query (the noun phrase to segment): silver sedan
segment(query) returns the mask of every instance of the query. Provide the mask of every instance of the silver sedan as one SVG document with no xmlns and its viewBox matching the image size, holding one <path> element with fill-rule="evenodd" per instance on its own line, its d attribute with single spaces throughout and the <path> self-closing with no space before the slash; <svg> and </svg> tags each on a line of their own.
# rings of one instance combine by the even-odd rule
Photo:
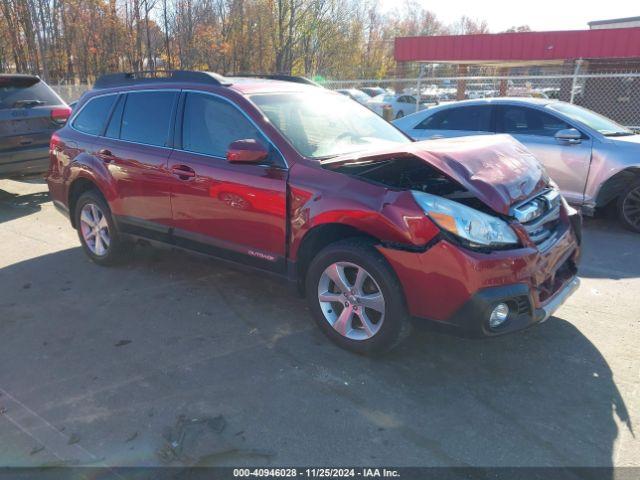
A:
<svg viewBox="0 0 640 480">
<path fill-rule="evenodd" d="M 455 102 L 424 110 L 394 121 L 396 126 L 416 140 L 435 139 L 449 137 L 503 133 L 510 134 L 527 147 L 537 159 L 543 163 L 552 179 L 558 184 L 568 202 L 581 208 L 585 214 L 591 215 L 598 209 L 612 204 L 616 206 L 621 222 L 629 229 L 640 233 L 640 136 L 609 119 L 587 109 L 561 101 L 525 98 L 498 98 Z"/>
</svg>

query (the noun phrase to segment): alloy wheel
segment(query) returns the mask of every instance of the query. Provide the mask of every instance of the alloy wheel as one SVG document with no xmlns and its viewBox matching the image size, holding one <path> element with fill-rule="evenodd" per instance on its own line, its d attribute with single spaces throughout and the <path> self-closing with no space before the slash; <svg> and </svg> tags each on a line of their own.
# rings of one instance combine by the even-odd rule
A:
<svg viewBox="0 0 640 480">
<path fill-rule="evenodd" d="M 622 208 L 622 213 L 629 224 L 636 228 L 636 229 L 640 230 L 640 185 L 634 189 L 628 192 L 626 196 L 623 201 Z"/>
<path fill-rule="evenodd" d="M 99 206 L 93 203 L 88 203 L 83 206 L 80 215 L 80 226 L 83 238 L 87 246 L 92 253 L 97 256 L 105 256 L 108 251 L 111 239 L 110 237 L 109 226 L 106 218 Z"/>
<path fill-rule="evenodd" d="M 362 267 L 350 262 L 337 262 L 328 266 L 321 275 L 318 286 L 318 298 L 321 309 L 327 322 L 341 335 L 352 340 L 367 340 L 377 334 L 383 323 L 385 315 L 385 301 L 383 293 L 375 279 Z"/>
</svg>

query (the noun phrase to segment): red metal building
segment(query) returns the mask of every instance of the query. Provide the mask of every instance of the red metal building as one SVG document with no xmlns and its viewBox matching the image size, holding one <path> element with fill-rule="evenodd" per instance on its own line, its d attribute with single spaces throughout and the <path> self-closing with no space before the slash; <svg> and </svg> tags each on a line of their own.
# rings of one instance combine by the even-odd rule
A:
<svg viewBox="0 0 640 480">
<path fill-rule="evenodd" d="M 499 85 L 499 96 L 509 95 L 507 76 L 514 73 L 513 69 L 517 68 L 516 74 L 527 74 L 532 67 L 540 67 L 533 70 L 537 76 L 543 71 L 550 74 L 570 74 L 558 81 L 558 98 L 573 102 L 577 90 L 580 97 L 575 102 L 628 124 L 640 125 L 640 78 L 637 74 L 640 70 L 640 27 L 609 28 L 619 22 L 623 25 L 636 25 L 640 18 L 610 20 L 596 29 L 587 30 L 459 35 L 400 37 L 395 39 L 394 55 L 398 64 L 397 77 L 406 77 L 409 63 L 453 64 L 458 66 L 456 76 L 465 77 L 472 66 L 497 67 L 497 74 L 503 78 Z M 465 78 L 457 79 L 457 99 L 465 98 L 467 90 Z M 607 73 L 631 73 L 626 78 L 597 75 Z M 583 75 L 578 89 L 575 82 L 578 73 Z"/>
<path fill-rule="evenodd" d="M 640 27 L 636 28 L 619 28 L 571 31 L 529 32 L 465 35 L 401 37 L 395 39 L 395 58 L 397 62 L 416 62 L 474 64 L 514 64 L 518 65 L 529 64 L 560 63 L 577 59 L 640 59 Z"/>
</svg>

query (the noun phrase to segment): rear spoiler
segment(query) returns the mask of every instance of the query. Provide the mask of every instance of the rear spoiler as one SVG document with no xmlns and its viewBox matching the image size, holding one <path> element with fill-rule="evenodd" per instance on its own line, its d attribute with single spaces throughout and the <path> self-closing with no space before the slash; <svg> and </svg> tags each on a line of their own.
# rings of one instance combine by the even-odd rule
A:
<svg viewBox="0 0 640 480">
<path fill-rule="evenodd" d="M 0 87 L 12 86 L 15 87 L 29 87 L 41 81 L 39 77 L 35 75 L 13 74 L 0 74 Z"/>
</svg>

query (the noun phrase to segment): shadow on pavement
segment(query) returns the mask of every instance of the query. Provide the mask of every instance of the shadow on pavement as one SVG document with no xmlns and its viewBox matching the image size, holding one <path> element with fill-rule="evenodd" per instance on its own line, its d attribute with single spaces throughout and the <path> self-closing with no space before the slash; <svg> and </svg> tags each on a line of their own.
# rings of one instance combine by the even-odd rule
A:
<svg viewBox="0 0 640 480">
<path fill-rule="evenodd" d="M 601 218 L 584 218 L 582 261 L 579 270 L 580 276 L 590 278 L 602 278 L 619 279 L 640 277 L 640 234 L 632 232 L 623 228 L 617 219 L 601 217 Z"/>
<path fill-rule="evenodd" d="M 6 222 L 32 214 L 41 210 L 41 205 L 51 200 L 50 199 L 48 191 L 31 193 L 30 194 L 20 195 L 0 190 L 0 223 Z"/>
<path fill-rule="evenodd" d="M 618 434 L 616 418 L 631 430 L 628 412 L 608 365 L 596 347 L 570 322 L 557 317 L 519 334 L 487 340 L 467 340 L 418 329 L 403 347 L 381 359 L 362 358 L 334 347 L 314 327 L 305 306 L 276 280 L 250 275 L 187 254 L 143 249 L 131 265 L 106 270 L 86 261 L 79 247 L 25 261 L 0 270 L 0 308 L 8 314 L 0 316 L 0 330 L 8 346 L 0 356 L 4 368 L 0 382 L 47 418 L 57 415 L 55 424 L 71 425 L 76 411 L 103 411 L 104 419 L 75 427 L 92 430 L 114 457 L 125 463 L 151 461 L 128 454 L 129 444 L 103 441 L 100 432 L 112 433 L 117 422 L 135 422 L 144 417 L 140 442 L 153 453 L 151 438 L 161 438 L 146 414 L 151 404 L 156 412 L 168 412 L 165 424 L 176 415 L 175 405 L 197 405 L 212 417 L 222 409 L 237 413 L 229 420 L 239 430 L 260 428 L 253 447 L 279 450 L 272 461 L 281 464 L 320 460 L 312 450 L 329 448 L 332 464 L 444 465 L 449 466 L 611 466 L 613 447 Z M 87 396 L 79 384 L 109 375 L 105 388 Z M 178 348 L 182 341 L 196 334 L 207 341 Z M 132 388 L 124 373 L 146 384 L 145 388 Z M 279 439 L 307 432 L 284 447 Z M 118 338 L 133 342 L 114 351 L 113 343 Z M 141 344 L 146 347 L 133 359 L 126 356 Z M 212 356 L 194 363 L 193 356 L 202 351 Z M 359 438 L 372 448 L 355 448 L 352 442 Z M 73 398 L 70 411 L 61 409 L 69 397 Z M 65 347 L 57 356 L 56 345 L 63 340 Z M 46 361 L 39 360 L 48 347 Z M 182 307 L 172 312 L 179 299 Z M 202 376 L 192 373 L 199 366 Z"/>
</svg>

